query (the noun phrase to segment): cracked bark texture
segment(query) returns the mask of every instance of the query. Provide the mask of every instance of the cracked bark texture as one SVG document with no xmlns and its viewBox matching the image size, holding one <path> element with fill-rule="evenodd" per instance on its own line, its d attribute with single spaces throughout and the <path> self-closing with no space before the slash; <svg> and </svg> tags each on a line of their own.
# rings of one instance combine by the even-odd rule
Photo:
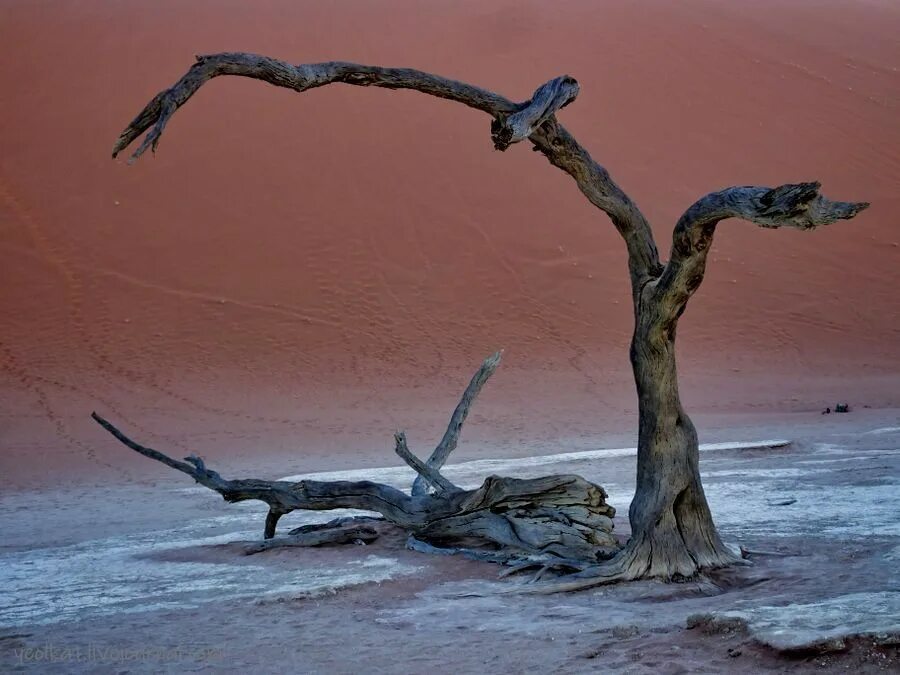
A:
<svg viewBox="0 0 900 675">
<path fill-rule="evenodd" d="M 414 470 L 422 470 L 437 488 L 434 494 L 410 495 L 394 487 L 369 481 L 274 481 L 255 479 L 225 479 L 194 455 L 181 461 L 136 442 L 95 412 L 93 419 L 128 448 L 191 476 L 196 482 L 218 493 L 228 502 L 259 500 L 269 505 L 263 542 L 249 547 L 250 554 L 283 546 L 313 546 L 350 542 L 376 535 L 354 519 L 339 519 L 326 526 L 307 526 L 292 531 L 287 537 L 275 537 L 278 518 L 295 510 L 357 509 L 376 512 L 417 538 L 435 546 L 454 545 L 507 562 L 537 561 L 556 564 L 571 569 L 580 569 L 616 555 L 620 546 L 612 533 L 615 510 L 605 502 L 607 496 L 603 488 L 575 475 L 557 475 L 531 479 L 488 476 L 478 489 L 466 490 L 456 487 L 434 469 L 412 455 L 401 432 L 396 435 L 396 451 Z"/>
<path fill-rule="evenodd" d="M 458 102 L 491 116 L 491 139 L 501 151 L 526 138 L 551 164 L 569 174 L 585 197 L 608 216 L 626 245 L 636 323 L 630 351 L 639 403 L 637 490 L 629 511 L 633 535 L 628 545 L 612 560 L 579 573 L 583 577 L 557 588 L 564 590 L 624 579 L 689 577 L 700 571 L 737 562 L 737 557 L 724 547 L 714 525 L 700 479 L 697 431 L 679 401 L 675 352 L 676 325 L 689 300 L 702 283 L 708 254 L 718 222 L 733 217 L 767 228 L 791 227 L 808 230 L 853 217 L 869 204 L 830 201 L 819 193 L 819 183 L 790 184 L 773 188 L 756 186 L 732 187 L 704 196 L 688 209 L 675 226 L 670 257 L 665 265 L 660 259 L 650 224 L 635 203 L 559 122 L 555 115 L 578 95 L 578 82 L 566 75 L 539 86 L 529 100 L 519 103 L 478 87 L 412 69 L 379 67 L 342 62 L 296 65 L 254 54 L 228 53 L 201 57 L 175 85 L 157 95 L 122 133 L 114 146 L 114 156 L 147 132 L 132 159 L 155 147 L 170 117 L 209 79 L 222 75 L 246 76 L 300 92 L 333 83 L 407 89 Z M 424 477 L 416 491 L 423 491 Z"/>
</svg>

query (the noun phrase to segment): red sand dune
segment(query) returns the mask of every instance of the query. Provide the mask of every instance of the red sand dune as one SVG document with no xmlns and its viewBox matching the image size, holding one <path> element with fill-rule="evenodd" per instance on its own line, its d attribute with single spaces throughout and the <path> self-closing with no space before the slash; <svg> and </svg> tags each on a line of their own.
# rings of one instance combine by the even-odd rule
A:
<svg viewBox="0 0 900 675">
<path fill-rule="evenodd" d="M 8 486 L 55 480 L 62 471 L 123 471 L 137 464 L 86 418 L 93 408 L 156 444 L 240 461 L 279 451 L 286 468 L 389 462 L 390 431 L 406 425 L 418 447 L 436 436 L 478 360 L 502 346 L 505 364 L 486 390 L 467 436 L 534 451 L 633 427 L 635 403 L 627 357 L 631 317 L 623 246 L 607 219 L 584 200 L 570 179 L 522 144 L 502 154 L 492 150 L 487 116 L 414 93 L 333 86 L 300 95 L 236 77 L 213 81 L 174 117 L 155 157 L 129 167 L 108 157 L 115 136 L 151 96 L 180 77 L 197 53 L 246 49 L 298 62 L 338 59 L 416 67 L 467 80 L 522 100 L 548 78 L 568 72 L 581 82 L 582 95 L 559 116 L 645 210 L 665 252 L 674 220 L 700 194 L 732 184 L 771 184 L 819 179 L 830 197 L 873 202 L 858 219 L 812 233 L 766 231 L 734 221 L 720 227 L 707 280 L 681 323 L 679 339 L 685 398 L 695 412 L 808 411 L 843 398 L 856 405 L 900 405 L 900 230 L 900 6 L 887 0 L 799 2 L 405 2 L 173 2 L 5 2 L 0 9 L 0 149 L 0 252 L 3 378 L 0 382 L 0 481 Z"/>
</svg>

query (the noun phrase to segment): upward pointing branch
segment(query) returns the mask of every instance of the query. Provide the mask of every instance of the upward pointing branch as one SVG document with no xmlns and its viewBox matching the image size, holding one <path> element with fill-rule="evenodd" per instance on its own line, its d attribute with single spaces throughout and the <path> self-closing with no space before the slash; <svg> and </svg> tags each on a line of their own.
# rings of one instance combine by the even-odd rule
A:
<svg viewBox="0 0 900 675">
<path fill-rule="evenodd" d="M 452 415 L 445 434 L 425 464 L 430 468 L 439 471 L 457 446 L 462 427 L 467 417 L 472 404 L 484 385 L 497 368 L 502 358 L 502 352 L 498 351 L 486 359 L 473 376 Z M 427 490 L 427 481 L 420 472 L 413 484 L 411 494 L 415 496 L 425 494 Z"/>
<path fill-rule="evenodd" d="M 555 113 L 575 99 L 579 90 L 577 82 L 569 76 L 558 77 L 539 87 L 529 101 L 516 103 L 496 93 L 472 85 L 413 69 L 371 66 L 345 62 L 334 62 L 294 65 L 269 57 L 245 53 L 222 53 L 197 57 L 197 62 L 171 87 L 157 94 L 121 133 L 113 148 L 114 158 L 146 132 L 146 136 L 133 153 L 132 162 L 149 150 L 155 151 L 164 130 L 172 116 L 205 82 L 222 75 L 248 77 L 301 92 L 333 83 L 412 90 L 460 103 L 493 116 L 492 133 L 495 146 L 502 149 L 527 137 L 552 164 L 569 174 L 589 201 L 608 215 L 626 242 L 633 287 L 638 288 L 648 276 L 656 277 L 662 269 L 650 226 L 636 205 L 612 179 L 606 169 L 593 160 L 590 155 L 555 118 Z"/>
</svg>

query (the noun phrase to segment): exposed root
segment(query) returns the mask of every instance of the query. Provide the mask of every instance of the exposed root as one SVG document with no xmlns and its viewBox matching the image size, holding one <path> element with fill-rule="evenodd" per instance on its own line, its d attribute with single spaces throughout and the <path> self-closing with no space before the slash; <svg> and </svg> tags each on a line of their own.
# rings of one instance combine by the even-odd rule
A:
<svg viewBox="0 0 900 675">
<path fill-rule="evenodd" d="M 407 540 L 406 545 L 407 549 L 432 555 L 447 556 L 461 556 L 472 560 L 506 565 L 516 560 L 521 559 L 521 555 L 513 552 L 498 550 L 494 551 L 490 550 L 459 547 L 442 547 L 436 546 L 410 535 Z"/>
<path fill-rule="evenodd" d="M 633 538 L 614 558 L 594 564 L 588 564 L 578 561 L 549 561 L 533 558 L 516 563 L 509 563 L 511 567 L 498 575 L 503 578 L 537 567 L 537 573 L 524 584 L 498 589 L 489 593 L 468 592 L 447 595 L 450 597 L 485 597 L 495 595 L 546 595 L 582 591 L 601 586 L 638 580 L 656 579 L 662 581 L 685 581 L 696 578 L 705 572 L 734 565 L 753 565 L 750 561 L 740 559 L 727 551 L 708 551 L 696 558 L 717 561 L 703 566 L 695 564 L 689 574 L 670 574 L 654 563 L 653 547 L 646 537 Z M 550 582 L 538 584 L 549 572 L 558 570 L 576 570 Z M 676 553 L 694 560 L 685 548 Z"/>
<path fill-rule="evenodd" d="M 575 572 L 582 571 L 594 565 L 586 561 L 557 559 L 547 556 L 540 557 L 531 557 L 526 559 L 508 563 L 508 567 L 499 573 L 499 578 L 505 578 L 537 567 L 541 568 L 538 573 L 542 576 L 547 572 L 555 570 L 569 574 Z"/>
</svg>

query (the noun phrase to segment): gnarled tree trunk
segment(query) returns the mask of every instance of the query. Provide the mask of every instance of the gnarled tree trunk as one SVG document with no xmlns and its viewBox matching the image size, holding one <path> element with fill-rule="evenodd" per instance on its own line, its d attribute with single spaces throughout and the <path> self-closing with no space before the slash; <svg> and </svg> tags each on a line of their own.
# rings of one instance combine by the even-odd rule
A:
<svg viewBox="0 0 900 675">
<path fill-rule="evenodd" d="M 688 209 L 675 226 L 670 259 L 664 264 L 660 259 L 651 227 L 636 204 L 558 121 L 555 113 L 574 101 L 580 91 L 577 82 L 569 76 L 558 77 L 540 86 L 528 101 L 519 104 L 488 90 L 421 71 L 338 62 L 295 65 L 255 54 L 225 53 L 201 57 L 177 83 L 156 95 L 122 133 L 114 146 L 113 157 L 147 132 L 131 159 L 156 148 L 162 133 L 174 113 L 209 79 L 226 74 L 249 77 L 302 92 L 332 83 L 412 90 L 457 102 L 491 115 L 491 138 L 499 151 L 526 139 L 553 165 L 569 174 L 589 201 L 608 216 L 626 244 L 636 323 L 630 352 L 639 400 L 637 490 L 629 511 L 633 535 L 625 548 L 612 560 L 591 566 L 578 574 L 582 578 L 552 588 L 561 591 L 622 579 L 690 577 L 702 570 L 735 562 L 735 556 L 724 547 L 716 531 L 700 480 L 697 431 L 680 405 L 675 358 L 675 329 L 688 301 L 702 282 L 707 256 L 718 221 L 736 217 L 767 228 L 788 227 L 810 229 L 852 217 L 869 205 L 865 203 L 836 202 L 819 195 L 819 183 L 788 184 L 773 189 L 758 186 L 732 187 L 704 196 Z M 421 470 L 412 498 L 422 497 L 425 491 L 425 472 Z M 456 441 L 437 449 L 433 457 L 446 456 Z M 460 425 L 466 416 L 453 416 Z M 435 468 L 431 459 L 423 469 Z"/>
<path fill-rule="evenodd" d="M 699 471 L 699 445 L 696 429 L 681 405 L 677 379 L 674 332 L 666 334 L 656 329 L 658 320 L 657 305 L 651 304 L 645 309 L 637 308 L 636 327 L 631 348 L 631 358 L 639 399 L 639 423 L 636 492 L 628 513 L 634 537 L 628 542 L 634 576 L 653 576 L 689 577 L 700 569 L 721 566 L 736 559 L 723 545 L 715 529 L 701 483 Z"/>
</svg>

